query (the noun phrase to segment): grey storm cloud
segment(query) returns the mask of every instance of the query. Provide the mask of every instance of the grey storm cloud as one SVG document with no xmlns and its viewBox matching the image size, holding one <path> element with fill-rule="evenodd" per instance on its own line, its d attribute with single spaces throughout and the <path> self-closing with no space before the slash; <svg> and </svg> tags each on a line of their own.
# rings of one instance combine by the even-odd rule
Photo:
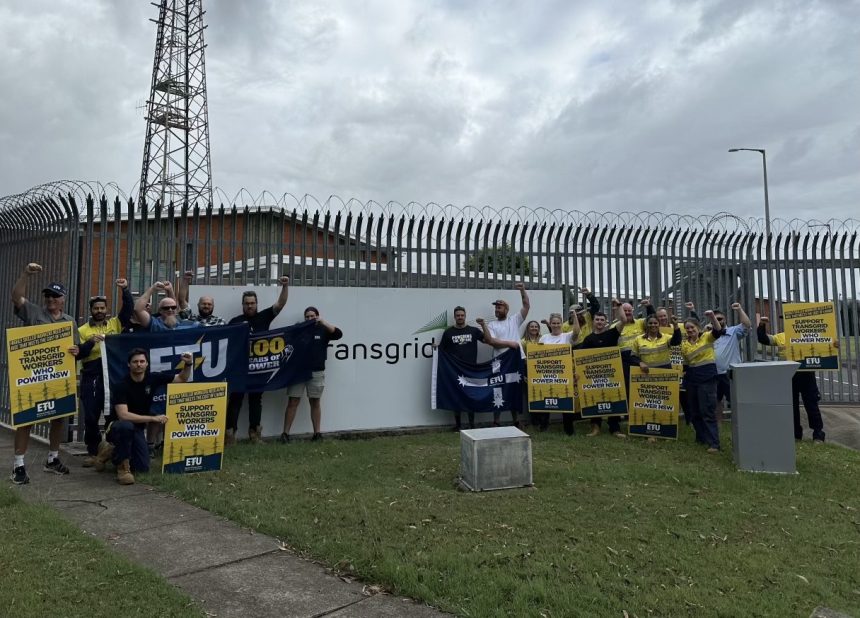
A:
<svg viewBox="0 0 860 618">
<path fill-rule="evenodd" d="M 828 219 L 858 216 L 860 139 L 860 73 L 860 5 L 850 1 L 694 2 L 449 2 L 205 1 L 210 130 L 214 184 L 232 196 L 240 189 L 367 200 L 580 210 L 756 214 L 762 211 L 761 158 L 755 152 L 727 153 L 730 147 L 766 148 L 773 216 Z M 51 180 L 77 178 L 116 182 L 131 193 L 139 178 L 145 128 L 142 106 L 149 93 L 157 10 L 148 3 L 38 0 L 0 5 L 0 34 L 4 43 L 0 76 L 6 86 L 0 102 L 0 194 L 8 195 Z"/>
</svg>

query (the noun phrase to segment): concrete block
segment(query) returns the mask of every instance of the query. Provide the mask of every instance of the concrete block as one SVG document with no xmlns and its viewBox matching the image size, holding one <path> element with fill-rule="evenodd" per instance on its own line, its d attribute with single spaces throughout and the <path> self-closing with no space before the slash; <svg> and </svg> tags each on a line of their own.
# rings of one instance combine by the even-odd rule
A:
<svg viewBox="0 0 860 618">
<path fill-rule="evenodd" d="M 474 491 L 482 491 L 530 486 L 533 484 L 532 467 L 531 439 L 528 434 L 514 427 L 494 427 L 461 431 L 461 482 L 465 488 Z"/>
</svg>

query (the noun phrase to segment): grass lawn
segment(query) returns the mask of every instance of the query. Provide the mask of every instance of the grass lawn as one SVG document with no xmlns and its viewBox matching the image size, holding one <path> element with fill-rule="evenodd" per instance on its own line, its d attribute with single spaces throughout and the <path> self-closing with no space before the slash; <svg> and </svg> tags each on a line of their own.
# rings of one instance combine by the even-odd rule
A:
<svg viewBox="0 0 860 618">
<path fill-rule="evenodd" d="M 46 616 L 94 618 L 104 616 L 134 616 L 187 617 L 203 615 L 190 599 L 152 572 L 132 564 L 81 531 L 48 507 L 26 504 L 16 495 L 16 491 L 5 483 L 0 483 L 0 602 L 0 615 L 18 618 L 41 618 Z"/>
<path fill-rule="evenodd" d="M 798 476 L 738 473 L 732 464 L 729 425 L 723 424 L 723 454 L 708 456 L 685 429 L 680 442 L 650 444 L 641 439 L 585 438 L 583 424 L 572 439 L 557 430 L 533 435 L 534 489 L 468 494 L 455 489 L 459 460 L 459 435 L 452 433 L 254 446 L 243 444 L 229 449 L 222 473 L 177 476 L 152 474 L 145 479 L 188 501 L 280 539 L 297 550 L 402 595 L 418 598 L 448 611 L 467 616 L 623 616 L 778 616 L 808 616 L 818 604 L 860 616 L 860 453 L 833 446 L 798 445 Z"/>
</svg>

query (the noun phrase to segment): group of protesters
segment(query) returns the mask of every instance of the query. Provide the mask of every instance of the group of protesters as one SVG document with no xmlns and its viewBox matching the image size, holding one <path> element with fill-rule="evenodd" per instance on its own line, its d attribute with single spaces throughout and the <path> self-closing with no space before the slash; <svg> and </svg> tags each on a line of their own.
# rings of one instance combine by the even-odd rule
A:
<svg viewBox="0 0 860 618">
<path fill-rule="evenodd" d="M 579 288 L 584 301 L 570 305 L 567 321 L 557 312 L 545 319 L 527 321 L 530 309 L 528 294 L 522 284 L 515 284 L 522 297 L 519 312 L 511 313 L 509 303 L 501 299 L 493 301 L 496 320 L 476 319 L 477 327 L 466 324 L 466 309 L 460 306 L 454 308 L 454 324 L 443 333 L 438 347 L 466 363 L 477 363 L 479 342 L 492 346 L 494 357 L 512 349 L 522 358 L 521 370 L 525 376 L 525 359 L 530 347 L 548 344 L 569 344 L 572 349 L 619 348 L 628 398 L 630 391 L 630 368 L 639 367 L 644 374 L 651 369 L 671 369 L 673 356 L 682 361 L 680 404 L 686 423 L 693 426 L 696 442 L 704 445 L 709 453 L 718 453 L 720 449 L 719 423 L 725 402 L 730 405 L 730 366 L 743 361 L 741 346 L 752 330 L 751 320 L 738 302 L 730 305 L 737 322 L 729 326 L 724 310 L 704 311 L 705 323 L 701 322 L 692 302 L 684 303 L 689 315 L 682 322 L 665 307 L 654 308 L 648 298 L 638 302 L 645 316 L 636 318 L 633 303 L 611 299 L 612 315 L 603 313 L 599 299 L 587 288 Z M 823 421 L 818 405 L 819 395 L 814 372 L 797 372 L 792 383 L 795 438 L 801 440 L 803 433 L 800 418 L 798 398 L 802 399 L 816 444 L 824 441 Z M 764 345 L 779 347 L 780 358 L 785 358 L 785 334 L 767 335 L 767 318 L 760 318 L 757 328 L 757 341 Z M 535 412 L 530 415 L 531 422 L 540 432 L 549 429 L 550 412 Z M 574 413 L 562 413 L 563 429 L 567 435 L 574 435 L 574 423 L 581 415 Z M 521 427 L 519 416 L 525 398 L 524 394 L 512 402 L 510 410 L 514 426 Z M 608 416 L 609 433 L 621 438 L 628 437 L 621 430 L 621 417 Z M 593 418 L 588 436 L 595 437 L 601 433 L 602 418 Z M 455 431 L 463 428 L 462 411 L 453 409 Z M 493 425 L 500 425 L 500 411 L 493 411 Z M 470 428 L 475 426 L 475 412 L 468 411 Z"/>
<path fill-rule="evenodd" d="M 68 351 L 80 364 L 79 394 L 84 422 L 84 442 L 88 451 L 82 465 L 103 471 L 109 461 L 116 466 L 118 483 L 134 484 L 134 472 L 147 472 L 154 451 L 161 445 L 158 441 L 167 416 L 153 414 L 153 398 L 156 387 L 172 382 L 184 382 L 190 380 L 193 363 L 192 354 L 184 353 L 176 369 L 164 372 L 150 372 L 148 351 L 142 347 L 131 350 L 127 357 L 128 373 L 120 383 L 110 383 L 110 399 L 102 436 L 101 419 L 106 397 L 100 344 L 109 336 L 120 336 L 124 333 L 157 332 L 247 323 L 251 333 L 269 330 L 271 324 L 287 303 L 289 290 L 289 277 L 279 278 L 280 292 L 272 306 L 259 310 L 256 291 L 242 292 L 240 314 L 227 321 L 216 315 L 214 299 L 209 296 L 200 296 L 195 312 L 189 305 L 188 296 L 193 273 L 185 272 L 175 287 L 168 281 L 157 281 L 134 300 L 124 277 L 114 281 L 122 299 L 117 316 L 109 317 L 106 295 L 93 296 L 88 301 L 90 316 L 83 324 L 77 325 L 74 318 L 65 311 L 66 286 L 56 281 L 42 289 L 42 304 L 27 299 L 28 280 L 43 270 L 39 264 L 31 263 L 26 266 L 14 285 L 11 293 L 15 314 L 27 326 L 72 321 L 75 344 Z M 318 308 L 311 306 L 303 310 L 304 321 L 313 322 L 313 343 L 309 349 L 310 380 L 288 387 L 281 442 L 287 443 L 301 398 L 307 396 L 310 406 L 314 440 L 321 439 L 321 399 L 324 387 L 324 373 L 328 342 L 343 337 L 342 331 L 321 318 Z M 50 421 L 49 452 L 43 471 L 61 475 L 69 474 L 69 468 L 59 459 L 59 446 L 64 432 L 64 418 Z M 16 428 L 14 443 L 15 452 L 11 479 L 16 485 L 29 483 L 25 462 L 31 425 Z M 226 446 L 236 442 L 239 416 L 245 396 L 243 392 L 231 391 L 229 395 L 225 439 Z M 248 393 L 248 440 L 253 443 L 261 442 L 262 393 Z M 162 293 L 152 313 L 152 298 Z"/>
</svg>

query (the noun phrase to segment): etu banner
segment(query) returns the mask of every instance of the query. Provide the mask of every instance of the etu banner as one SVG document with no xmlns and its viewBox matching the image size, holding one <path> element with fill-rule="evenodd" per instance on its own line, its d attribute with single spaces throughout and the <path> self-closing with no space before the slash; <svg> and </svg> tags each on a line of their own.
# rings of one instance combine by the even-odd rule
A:
<svg viewBox="0 0 860 618">
<path fill-rule="evenodd" d="M 529 344 L 527 348 L 526 372 L 529 412 L 552 412 L 573 413 L 575 393 L 573 375 L 573 358 L 571 354 L 571 346 L 567 344 Z"/>
<path fill-rule="evenodd" d="M 12 417 L 12 426 L 16 428 L 76 414 L 77 409 L 77 382 L 75 358 L 67 351 L 74 345 L 73 322 L 59 322 L 48 324 L 6 329 L 10 406 Z"/>
<path fill-rule="evenodd" d="M 248 363 L 248 327 L 245 323 L 237 325 L 175 330 L 159 332 L 129 333 L 107 337 L 103 343 L 102 360 L 107 391 L 110 383 L 119 383 L 128 373 L 128 353 L 138 347 L 148 352 L 150 372 L 172 371 L 179 363 L 181 354 L 189 351 L 195 358 L 190 382 L 229 382 L 230 391 L 244 392 L 246 383 Z M 165 410 L 166 390 L 162 387 L 157 391 L 153 401 L 153 414 L 163 414 Z"/>
<path fill-rule="evenodd" d="M 275 390 L 309 381 L 312 376 L 309 361 L 318 330 L 312 320 L 300 324 L 250 334 L 247 379 L 245 392 L 259 392 Z"/>
<path fill-rule="evenodd" d="M 168 420 L 165 427 L 162 472 L 173 473 L 185 473 L 220 470 L 222 465 L 227 405 L 227 391 L 228 387 L 226 383 L 172 383 L 167 386 L 167 406 L 166 413 Z"/>
</svg>

